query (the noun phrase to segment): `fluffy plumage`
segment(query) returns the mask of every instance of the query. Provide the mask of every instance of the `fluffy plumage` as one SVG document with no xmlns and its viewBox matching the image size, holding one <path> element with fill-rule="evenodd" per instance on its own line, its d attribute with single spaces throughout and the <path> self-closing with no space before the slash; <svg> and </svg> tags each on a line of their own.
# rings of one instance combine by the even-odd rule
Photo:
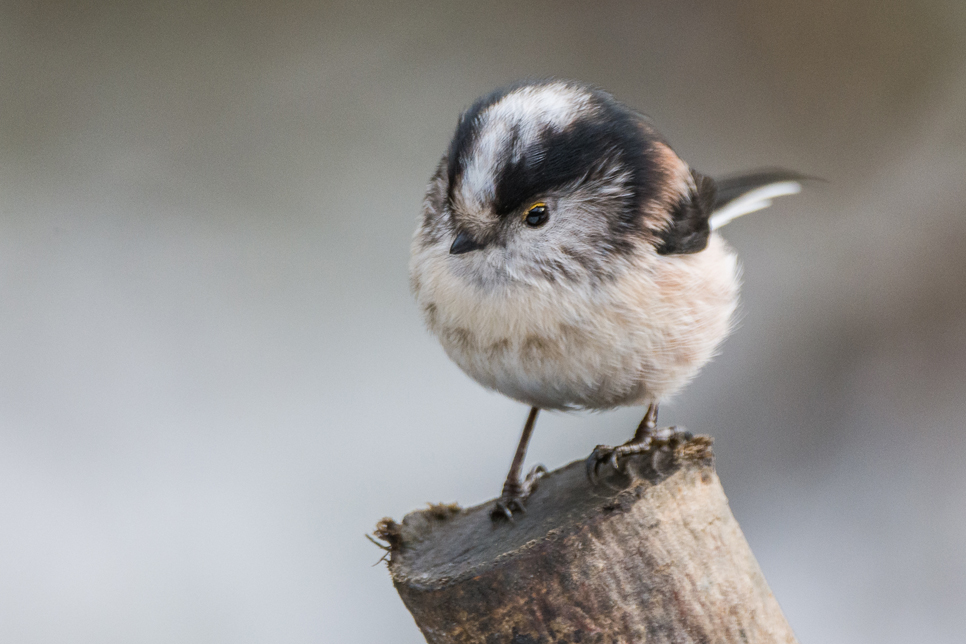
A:
<svg viewBox="0 0 966 644">
<path fill-rule="evenodd" d="M 539 409 L 607 409 L 621 405 L 657 404 L 684 386 L 713 355 L 730 329 L 738 293 L 738 269 L 735 255 L 713 229 L 734 217 L 768 205 L 773 197 L 797 191 L 796 175 L 777 170 L 728 179 L 720 192 L 715 181 L 692 170 L 654 129 L 649 120 L 602 91 L 574 82 L 548 81 L 513 85 L 481 98 L 461 116 L 454 137 L 429 184 L 420 221 L 412 243 L 411 285 L 427 325 L 460 368 L 481 384 Z"/>
</svg>

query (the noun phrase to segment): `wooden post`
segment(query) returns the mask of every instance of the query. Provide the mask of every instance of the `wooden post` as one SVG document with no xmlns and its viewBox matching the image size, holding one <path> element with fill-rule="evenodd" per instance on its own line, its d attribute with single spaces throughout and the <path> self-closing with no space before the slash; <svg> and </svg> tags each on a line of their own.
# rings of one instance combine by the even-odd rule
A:
<svg viewBox="0 0 966 644">
<path fill-rule="evenodd" d="M 697 436 L 673 449 L 629 458 L 625 475 L 610 470 L 595 486 L 588 482 L 582 460 L 548 474 L 527 502 L 527 513 L 510 522 L 490 520 L 491 501 L 464 511 L 457 506 L 436 505 L 407 515 L 401 525 L 384 518 L 375 533 L 390 545 L 389 569 L 396 588 L 430 644 L 673 643 L 793 643 L 797 642 L 766 582 L 732 514 L 714 469 L 710 438 Z"/>
</svg>

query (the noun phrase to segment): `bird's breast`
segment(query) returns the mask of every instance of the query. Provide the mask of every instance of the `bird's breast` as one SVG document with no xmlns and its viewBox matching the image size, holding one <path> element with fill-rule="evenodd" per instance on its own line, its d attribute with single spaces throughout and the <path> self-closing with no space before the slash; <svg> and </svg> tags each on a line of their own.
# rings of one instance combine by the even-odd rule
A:
<svg viewBox="0 0 966 644">
<path fill-rule="evenodd" d="M 543 408 L 604 408 L 655 401 L 668 396 L 690 379 L 712 354 L 727 333 L 735 305 L 737 282 L 734 257 L 718 238 L 703 253 L 678 257 L 649 257 L 610 281 L 581 283 L 510 283 L 487 289 L 474 286 L 447 267 L 448 257 L 413 265 L 413 285 L 427 325 L 439 339 L 448 355 L 473 379 L 512 398 Z"/>
</svg>

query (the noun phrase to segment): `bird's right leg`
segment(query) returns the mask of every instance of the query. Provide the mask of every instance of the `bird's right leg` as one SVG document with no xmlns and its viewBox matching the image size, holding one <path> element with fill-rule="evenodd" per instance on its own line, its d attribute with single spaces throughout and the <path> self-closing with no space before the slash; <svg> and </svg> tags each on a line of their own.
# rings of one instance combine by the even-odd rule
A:
<svg viewBox="0 0 966 644">
<path fill-rule="evenodd" d="M 679 432 L 676 427 L 670 427 L 660 430 L 656 430 L 658 407 L 658 403 L 651 403 L 632 439 L 617 447 L 598 445 L 586 461 L 587 475 L 592 483 L 596 483 L 601 465 L 608 462 L 616 471 L 621 471 L 620 459 L 628 456 L 647 452 L 654 447 L 662 447 L 668 445 L 677 437 L 686 440 L 691 436 L 686 432 Z"/>
</svg>

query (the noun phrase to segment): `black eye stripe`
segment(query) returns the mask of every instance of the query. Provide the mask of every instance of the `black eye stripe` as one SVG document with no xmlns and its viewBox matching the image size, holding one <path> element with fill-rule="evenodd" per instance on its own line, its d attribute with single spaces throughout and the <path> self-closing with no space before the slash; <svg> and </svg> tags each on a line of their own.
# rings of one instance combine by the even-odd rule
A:
<svg viewBox="0 0 966 644">
<path fill-rule="evenodd" d="M 498 215 L 506 216 L 516 211 L 530 199 L 565 188 L 572 189 L 575 183 L 597 178 L 601 173 L 618 168 L 627 173 L 622 182 L 626 194 L 619 209 L 609 217 L 608 225 L 613 234 L 615 251 L 630 250 L 630 238 L 641 226 L 643 205 L 654 198 L 656 179 L 661 173 L 654 146 L 656 137 L 643 127 L 641 117 L 607 96 L 598 96 L 599 103 L 595 112 L 578 119 L 564 130 L 545 129 L 521 159 L 507 162 L 497 173 L 494 209 Z"/>
</svg>

